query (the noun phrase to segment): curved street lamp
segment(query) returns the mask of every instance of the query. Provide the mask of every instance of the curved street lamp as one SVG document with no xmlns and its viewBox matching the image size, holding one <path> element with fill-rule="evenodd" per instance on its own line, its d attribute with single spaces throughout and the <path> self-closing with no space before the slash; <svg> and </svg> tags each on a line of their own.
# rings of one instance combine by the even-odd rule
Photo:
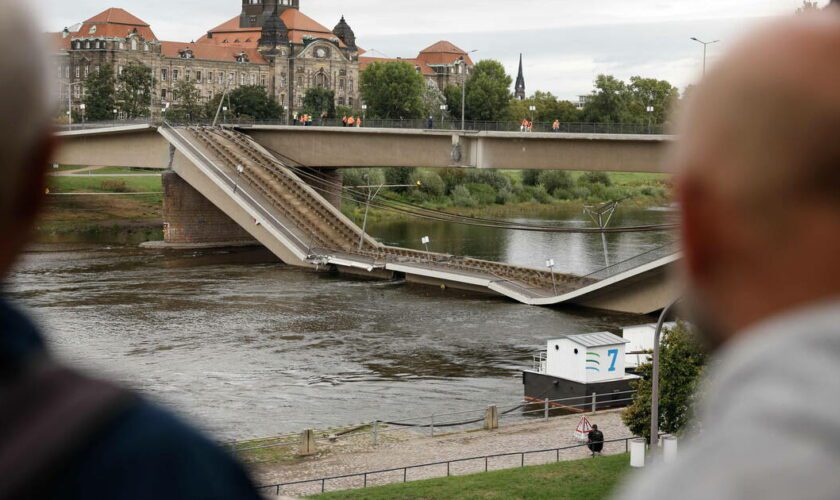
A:
<svg viewBox="0 0 840 500">
<path fill-rule="evenodd" d="M 707 49 L 708 45 L 711 45 L 720 42 L 720 40 L 716 40 L 709 42 L 705 42 L 695 37 L 691 37 L 690 39 L 703 45 L 703 77 L 706 73 L 706 61 Z"/>
</svg>

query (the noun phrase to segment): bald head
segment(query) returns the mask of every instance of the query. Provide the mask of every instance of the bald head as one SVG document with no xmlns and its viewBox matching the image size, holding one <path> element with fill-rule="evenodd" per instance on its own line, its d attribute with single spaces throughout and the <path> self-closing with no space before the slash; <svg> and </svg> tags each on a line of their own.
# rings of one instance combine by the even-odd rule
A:
<svg viewBox="0 0 840 500">
<path fill-rule="evenodd" d="M 840 293 L 840 274 L 825 280 L 826 274 L 840 272 L 835 263 L 822 262 L 822 272 L 813 265 L 813 261 L 831 250 L 840 255 L 840 96 L 840 8 L 829 11 L 799 16 L 767 26 L 736 46 L 712 71 L 692 95 L 680 118 L 681 140 L 674 155 L 678 193 L 684 209 L 683 233 L 689 282 L 698 305 L 719 324 L 715 325 L 723 337 L 784 309 Z M 767 287 L 788 287 L 791 293 L 777 292 Z M 830 231 L 835 234 L 821 237 L 819 233 Z"/>
<path fill-rule="evenodd" d="M 0 0 L 0 46 L 5 47 L 0 59 L 0 234 L 2 238 L 0 245 L 0 279 L 25 241 L 37 210 L 44 168 L 50 152 L 49 125 L 52 107 L 46 76 L 46 65 L 43 43 L 44 36 L 33 23 L 30 15 L 20 2 L 13 0 Z"/>
</svg>

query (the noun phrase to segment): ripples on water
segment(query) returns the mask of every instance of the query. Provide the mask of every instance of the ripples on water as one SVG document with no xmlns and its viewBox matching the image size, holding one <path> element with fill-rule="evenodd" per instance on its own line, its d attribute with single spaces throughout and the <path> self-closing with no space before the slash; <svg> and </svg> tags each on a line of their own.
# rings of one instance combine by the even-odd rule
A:
<svg viewBox="0 0 840 500">
<path fill-rule="evenodd" d="M 398 418 L 519 400 L 522 393 L 519 371 L 530 364 L 531 353 L 553 337 L 563 334 L 611 329 L 643 320 L 637 317 L 583 311 L 528 307 L 498 298 L 436 288 L 342 278 L 286 267 L 262 250 L 163 252 L 97 245 L 45 245 L 33 247 L 12 276 L 8 296 L 27 307 L 48 332 L 53 349 L 73 364 L 107 373 L 171 405 L 221 438 L 245 438 L 391 417 Z M 439 250 L 536 266 L 548 255 L 571 271 L 588 272 L 602 266 L 603 250 L 600 236 L 524 233 L 401 223 L 375 226 L 372 232 L 386 242 L 418 247 L 420 237 L 429 234 Z M 609 235 L 607 249 L 619 258 L 662 244 L 665 234 Z"/>
</svg>

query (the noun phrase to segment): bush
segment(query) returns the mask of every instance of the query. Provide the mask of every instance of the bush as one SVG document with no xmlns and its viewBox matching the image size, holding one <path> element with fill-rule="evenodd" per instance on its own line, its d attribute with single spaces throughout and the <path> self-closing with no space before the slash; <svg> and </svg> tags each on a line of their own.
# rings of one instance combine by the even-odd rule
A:
<svg viewBox="0 0 840 500">
<path fill-rule="evenodd" d="M 574 184 L 571 176 L 568 172 L 560 170 L 546 170 L 539 173 L 539 184 L 543 185 L 548 192 L 553 192 L 558 189 L 568 189 L 572 188 Z"/>
<path fill-rule="evenodd" d="M 581 175 L 578 179 L 578 184 L 584 185 L 587 184 L 601 184 L 605 186 L 611 186 L 612 184 L 611 178 L 609 176 L 606 172 L 599 172 L 586 172 Z"/>
<path fill-rule="evenodd" d="M 411 183 L 411 177 L 415 170 L 416 169 L 405 167 L 397 167 L 393 168 L 389 168 L 385 169 L 385 180 L 388 185 L 406 185 Z M 392 188 L 396 192 L 405 192 L 408 188 Z"/>
<path fill-rule="evenodd" d="M 552 194 L 555 199 L 562 200 L 570 200 L 574 199 L 574 196 L 570 189 L 564 188 L 560 188 L 555 190 Z"/>
<path fill-rule="evenodd" d="M 701 342 L 687 324 L 680 322 L 675 328 L 664 330 L 661 344 L 660 403 L 659 426 L 662 432 L 676 434 L 689 427 L 691 411 L 695 398 L 695 392 L 706 362 L 706 355 Z M 632 404 L 623 411 L 622 420 L 633 433 L 649 439 L 651 416 L 650 412 L 652 367 L 649 362 L 638 367 L 638 373 L 642 378 L 632 384 L 636 392 Z"/>
<path fill-rule="evenodd" d="M 442 196 L 445 192 L 446 185 L 438 174 L 431 172 L 420 171 L 418 170 L 411 174 L 409 180 L 409 184 L 415 184 L 420 183 L 419 191 L 432 196 Z M 419 190 L 415 188 L 410 188 L 413 190 Z"/>
<path fill-rule="evenodd" d="M 439 171 L 439 174 L 446 186 L 446 193 L 452 193 L 455 187 L 465 183 L 465 178 L 466 174 L 465 169 L 457 168 L 446 168 Z"/>
<path fill-rule="evenodd" d="M 509 177 L 496 170 L 480 169 L 471 169 L 466 172 L 464 183 L 469 184 L 485 184 L 493 187 L 497 191 L 507 188 L 508 190 L 513 186 Z"/>
<path fill-rule="evenodd" d="M 457 185 L 452 191 L 451 195 L 452 203 L 456 206 L 469 208 L 476 207 L 477 203 L 466 186 L 462 185 Z"/>
<path fill-rule="evenodd" d="M 515 201 L 516 198 L 514 194 L 512 189 L 508 188 L 504 188 L 499 190 L 497 194 L 496 201 L 497 204 L 504 205 L 513 201 Z"/>
<path fill-rule="evenodd" d="M 590 191 L 587 187 L 579 186 L 573 188 L 571 192 L 574 199 L 587 200 L 590 195 Z"/>
<path fill-rule="evenodd" d="M 464 185 L 469 191 L 472 197 L 482 206 L 494 204 L 496 202 L 497 192 L 493 186 L 487 184 L 472 183 Z"/>
<path fill-rule="evenodd" d="M 119 180 L 105 180 L 101 182 L 100 186 L 102 190 L 108 192 L 125 193 L 129 191 L 125 181 Z"/>
<path fill-rule="evenodd" d="M 535 186 L 539 184 L 539 180 L 540 170 L 523 170 L 522 173 L 522 181 L 524 185 L 529 186 Z"/>
<path fill-rule="evenodd" d="M 550 203 L 552 200 L 550 195 L 544 185 L 540 184 L 532 189 L 532 195 L 533 199 L 540 203 Z"/>
</svg>

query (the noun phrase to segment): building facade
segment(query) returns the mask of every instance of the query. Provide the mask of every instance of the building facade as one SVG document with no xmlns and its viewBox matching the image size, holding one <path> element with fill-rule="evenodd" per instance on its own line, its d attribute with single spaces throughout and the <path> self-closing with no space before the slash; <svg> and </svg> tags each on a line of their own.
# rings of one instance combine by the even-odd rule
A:
<svg viewBox="0 0 840 500">
<path fill-rule="evenodd" d="M 241 13 L 211 30 L 193 42 L 162 41 L 156 36 L 150 25 L 123 9 L 111 8 L 63 32 L 49 34 L 55 50 L 54 64 L 61 98 L 65 110 L 78 111 L 84 97 L 86 80 L 91 73 L 110 64 L 118 76 L 127 64 L 138 62 L 152 69 L 155 86 L 149 105 L 152 115 L 158 115 L 178 100 L 173 91 L 179 80 L 192 81 L 205 101 L 216 95 L 246 85 L 261 85 L 290 114 L 301 109 L 307 90 L 316 86 L 334 90 L 336 105 L 360 109 L 359 74 L 373 61 L 397 60 L 412 63 L 427 80 L 442 89 L 451 84 L 462 85 L 473 64 L 467 53 L 448 42 L 439 42 L 421 51 L 417 58 L 405 60 L 363 57 L 364 50 L 357 46 L 355 34 L 343 15 L 332 31 L 302 13 L 298 0 L 242 0 Z"/>
</svg>

